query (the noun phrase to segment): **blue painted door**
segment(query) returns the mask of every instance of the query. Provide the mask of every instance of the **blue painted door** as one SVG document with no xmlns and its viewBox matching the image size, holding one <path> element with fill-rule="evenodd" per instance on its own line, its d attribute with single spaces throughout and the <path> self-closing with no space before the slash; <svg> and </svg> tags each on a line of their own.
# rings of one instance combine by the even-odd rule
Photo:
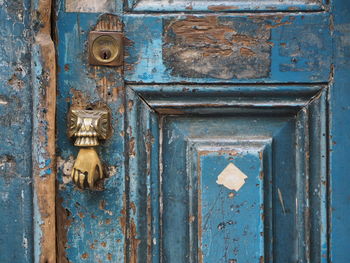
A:
<svg viewBox="0 0 350 263">
<path fill-rule="evenodd" d="M 338 20 L 350 20 L 349 4 L 339 0 L 332 4 L 325 0 L 269 1 L 154 1 L 148 0 L 106 1 L 58 0 L 55 7 L 55 39 L 57 54 L 57 163 L 58 171 L 57 206 L 58 262 L 206 263 L 301 262 L 346 262 L 341 245 L 335 246 L 334 256 L 330 246 L 345 228 L 336 220 L 345 220 L 342 215 L 335 216 L 335 234 L 331 236 L 331 182 L 341 187 L 342 181 L 350 181 L 343 174 L 346 165 L 336 164 L 348 150 L 342 147 L 331 156 L 330 151 L 335 145 L 331 135 L 344 142 L 343 127 L 338 121 L 344 117 L 343 107 L 349 107 L 349 94 L 343 82 L 350 79 L 344 70 L 348 64 L 348 27 Z M 67 114 L 70 106 L 86 107 L 97 102 L 105 102 L 111 108 L 113 136 L 97 148 L 108 174 L 103 191 L 79 190 L 72 182 L 70 175 L 77 150 L 67 136 Z M 89 66 L 87 38 L 90 31 L 118 31 L 124 34 L 124 65 L 119 67 Z M 344 209 L 345 203 L 341 195 L 332 201 Z M 333 10 L 334 6 L 348 10 L 343 17 Z"/>
</svg>

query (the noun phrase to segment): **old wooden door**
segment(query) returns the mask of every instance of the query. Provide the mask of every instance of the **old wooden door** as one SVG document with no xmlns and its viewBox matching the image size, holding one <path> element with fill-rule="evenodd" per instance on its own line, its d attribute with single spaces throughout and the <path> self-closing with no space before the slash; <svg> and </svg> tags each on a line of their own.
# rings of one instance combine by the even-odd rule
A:
<svg viewBox="0 0 350 263">
<path fill-rule="evenodd" d="M 33 93 L 20 98 L 33 98 L 33 117 L 24 135 L 33 132 L 32 141 L 17 142 L 14 154 L 33 145 L 34 222 L 15 226 L 10 222 L 18 216 L 14 211 L 17 203 L 2 195 L 4 211 L 12 211 L 9 217 L 1 217 L 1 223 L 6 229 L 34 229 L 34 240 L 27 234 L 24 243 L 11 252 L 10 245 L 0 246 L 0 262 L 51 262 L 204 263 L 250 263 L 329 262 L 344 263 L 350 260 L 346 247 L 349 242 L 349 227 L 345 222 L 349 207 L 349 163 L 346 158 L 349 154 L 350 139 L 348 135 L 350 99 L 349 89 L 350 5 L 346 0 L 299 0 L 201 1 L 131 0 L 125 1 L 103 0 L 57 0 L 50 6 L 51 1 L 32 1 L 31 12 L 34 44 L 26 47 L 32 54 L 31 63 L 25 66 L 32 69 L 31 85 Z M 102 191 L 79 190 L 72 181 L 71 172 L 78 150 L 67 135 L 68 111 L 71 106 L 85 108 L 103 102 L 111 109 L 113 133 L 97 148 L 108 175 Z M 123 66 L 90 66 L 88 59 L 88 37 L 91 31 L 118 31 L 124 35 Z M 11 189 L 11 178 L 27 167 L 1 149 L 0 169 L 6 178 L 0 182 L 2 189 Z M 19 90 L 4 92 L 0 99 L 1 127 L 10 127 L 9 121 L 17 105 L 12 103 Z M 13 32 L 22 41 L 29 24 L 22 16 L 8 16 L 24 27 L 16 27 Z M 22 184 L 13 189 L 23 198 L 32 195 L 22 176 Z M 6 87 L 27 83 L 25 77 L 8 82 Z M 0 54 L 11 65 L 11 58 L 0 48 Z M 4 18 L 14 10 L 8 8 L 0 11 Z M 17 68 L 16 79 L 26 73 Z M 6 141 L 15 138 L 5 130 Z M 56 104 L 56 135 L 53 117 Z M 20 9 L 29 10 L 29 0 Z M 10 232 L 6 233 L 0 244 L 4 244 Z M 19 125 L 25 120 L 12 119 Z M 0 28 L 0 33 L 5 39 L 6 33 Z"/>
</svg>

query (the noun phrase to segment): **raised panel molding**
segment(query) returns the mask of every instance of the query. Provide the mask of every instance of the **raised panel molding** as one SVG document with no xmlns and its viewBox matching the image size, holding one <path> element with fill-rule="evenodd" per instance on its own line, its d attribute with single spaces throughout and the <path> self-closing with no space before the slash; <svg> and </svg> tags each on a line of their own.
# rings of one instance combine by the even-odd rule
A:
<svg viewBox="0 0 350 263">
<path fill-rule="evenodd" d="M 269 0 L 251 1 L 247 2 L 240 0 L 236 0 L 222 1 L 218 2 L 214 0 L 204 2 L 199 0 L 190 1 L 186 0 L 177 0 L 173 1 L 161 0 L 128 0 L 127 4 L 129 10 L 141 12 L 148 11 L 159 12 L 163 11 L 170 12 L 178 11 L 187 12 L 199 11 L 206 12 L 219 12 L 259 10 L 260 11 L 293 11 L 312 10 L 314 11 L 323 9 L 326 2 L 322 0 L 285 0 L 283 1 Z"/>
<path fill-rule="evenodd" d="M 189 186 L 189 204 L 190 262 L 212 262 L 221 259 L 226 263 L 227 259 L 221 257 L 222 250 L 216 250 L 217 247 L 225 248 L 228 258 L 239 262 L 245 260 L 245 254 L 238 252 L 246 249 L 246 243 L 249 243 L 250 257 L 251 262 L 257 262 L 261 259 L 272 258 L 272 208 L 271 183 L 272 185 L 271 154 L 272 138 L 251 138 L 247 140 L 241 138 L 215 139 L 207 140 L 199 138 L 189 138 L 187 145 L 187 171 Z M 215 181 L 218 173 L 227 163 L 239 165 L 247 177 L 246 182 L 239 191 L 230 190 L 224 187 L 218 187 Z M 206 161 L 207 158 L 213 159 L 212 162 Z M 220 214 L 220 218 L 216 218 L 216 214 Z M 205 197 L 208 192 L 210 198 Z M 213 241 L 213 236 L 217 237 Z"/>
<path fill-rule="evenodd" d="M 129 85 L 127 89 L 127 134 L 129 157 L 127 172 L 129 180 L 129 209 L 131 237 L 129 249 L 138 262 L 189 262 L 193 263 L 212 262 L 296 262 L 327 262 L 328 249 L 327 224 L 327 145 L 326 141 L 327 127 L 327 87 L 322 85 L 254 86 L 233 86 Z M 235 164 L 247 177 L 245 185 L 237 192 L 215 183 L 217 175 L 230 163 Z M 208 248 L 210 242 L 214 242 L 212 247 Z"/>
</svg>

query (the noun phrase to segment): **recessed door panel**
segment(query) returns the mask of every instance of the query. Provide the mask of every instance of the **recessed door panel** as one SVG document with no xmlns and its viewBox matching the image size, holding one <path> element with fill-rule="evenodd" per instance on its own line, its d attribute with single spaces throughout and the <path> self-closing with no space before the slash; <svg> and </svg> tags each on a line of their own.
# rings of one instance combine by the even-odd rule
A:
<svg viewBox="0 0 350 263">
<path fill-rule="evenodd" d="M 271 138 L 257 138 L 252 140 L 232 140 L 228 139 L 218 140 L 193 139 L 189 141 L 187 157 L 189 193 L 190 243 L 194 248 L 191 252 L 191 262 L 257 262 L 264 257 L 264 241 L 268 239 L 268 233 L 264 233 L 268 226 L 268 219 L 264 222 L 264 210 L 271 209 L 270 205 L 265 203 L 264 198 L 268 203 L 269 197 L 268 172 L 269 161 L 262 158 L 270 158 Z"/>
<path fill-rule="evenodd" d="M 271 88 L 265 97 L 251 96 L 253 91 L 259 95 L 259 87 L 216 87 L 215 96 L 210 96 L 210 91 L 196 87 L 189 87 L 183 102 L 178 96 L 183 87 L 133 86 L 128 89 L 128 101 L 134 105 L 128 114 L 129 137 L 134 153 L 130 158 L 130 176 L 131 202 L 135 204 L 132 218 L 137 225 L 135 238 L 141 242 L 136 252 L 140 258 L 147 257 L 151 260 L 165 262 L 282 262 L 306 261 L 317 262 L 322 260 L 326 242 L 326 231 L 320 227 L 326 216 L 325 210 L 326 190 L 323 184 L 326 177 L 324 151 L 325 147 L 324 130 L 325 115 L 321 113 L 325 106 L 326 89 L 322 86 Z M 294 93 L 286 90 L 294 89 Z"/>
</svg>

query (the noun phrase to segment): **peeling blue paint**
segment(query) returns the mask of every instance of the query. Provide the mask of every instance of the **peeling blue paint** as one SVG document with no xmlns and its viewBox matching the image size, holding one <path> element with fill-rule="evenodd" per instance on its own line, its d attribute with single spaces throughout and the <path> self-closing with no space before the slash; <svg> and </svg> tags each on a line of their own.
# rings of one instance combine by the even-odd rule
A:
<svg viewBox="0 0 350 263">
<path fill-rule="evenodd" d="M 0 149 L 0 247 L 0 262 L 4 263 L 21 262 L 32 262 L 33 254 L 32 210 L 31 153 L 32 110 L 31 105 L 30 66 L 30 0 L 20 0 L 18 1 L 0 1 L 0 18 L 1 22 L 0 33 Z"/>
<path fill-rule="evenodd" d="M 334 75 L 331 81 L 331 92 L 329 100 L 330 104 L 330 134 L 329 138 L 330 152 L 330 159 L 329 168 L 331 188 L 330 195 L 330 206 L 329 210 L 331 222 L 329 227 L 330 235 L 329 240 L 332 246 L 331 255 L 332 262 L 350 262 L 349 246 L 350 240 L 350 224 L 348 224 L 350 213 L 349 191 L 350 179 L 349 175 L 350 163 L 348 159 L 350 146 L 349 130 L 350 126 L 350 109 L 349 105 L 350 97 L 349 87 L 350 77 L 350 2 L 346 0 L 334 0 L 332 3 L 332 10 L 334 22 L 333 41 L 333 53 Z"/>
<path fill-rule="evenodd" d="M 127 42 L 125 76 L 113 68 L 92 69 L 87 62 L 87 34 L 96 25 L 101 13 L 66 13 L 63 0 L 58 0 L 55 7 L 58 15 L 55 26 L 57 30 L 58 74 L 57 155 L 66 165 L 77 152 L 66 134 L 68 107 L 75 103 L 106 101 L 113 112 L 113 137 L 101 145 L 98 150 L 111 176 L 105 182 L 105 190 L 100 192 L 80 191 L 69 182 L 66 170 L 58 169 L 58 198 L 63 224 L 57 227 L 65 233 L 66 248 L 59 252 L 71 262 L 158 262 L 161 257 L 164 262 L 197 262 L 200 256 L 206 261 L 231 262 L 251 261 L 306 262 L 349 262 L 350 227 L 347 223 L 350 209 L 349 197 L 348 154 L 350 147 L 349 127 L 350 17 L 350 3 L 346 0 L 305 0 L 277 2 L 268 5 L 262 0 L 258 4 L 237 2 L 183 1 L 156 5 L 151 1 L 127 1 L 127 11 L 122 17 Z M 0 233 L 0 263 L 40 262 L 43 217 L 39 216 L 38 195 L 32 191 L 32 166 L 40 170 L 39 175 L 44 179 L 53 172 L 51 159 L 47 155 L 47 121 L 43 119 L 44 112 L 32 112 L 41 105 L 43 81 L 35 77 L 44 75 L 39 46 L 31 46 L 31 30 L 39 26 L 31 23 L 30 11 L 38 8 L 39 0 L 0 1 L 0 137 Z M 165 48 L 182 48 L 177 32 L 165 28 L 175 22 L 206 18 L 208 13 L 217 18 L 216 23 L 234 29 L 240 34 L 254 31 L 257 25 L 266 24 L 271 47 L 267 75 L 262 77 L 216 77 L 211 74 L 191 77 L 189 71 L 176 72 L 175 65 L 165 61 Z M 249 178 L 239 193 L 215 184 L 216 175 L 230 162 L 234 162 Z M 116 89 L 116 97 L 101 92 L 103 76 L 109 81 L 108 88 Z M 115 1 L 117 15 L 122 15 L 123 1 Z M 38 131 L 39 145 L 32 140 L 32 131 Z M 124 78 L 129 83 L 124 90 Z M 201 215 L 207 224 L 199 221 Z M 188 83 L 192 85 L 181 85 L 173 83 Z"/>
</svg>

